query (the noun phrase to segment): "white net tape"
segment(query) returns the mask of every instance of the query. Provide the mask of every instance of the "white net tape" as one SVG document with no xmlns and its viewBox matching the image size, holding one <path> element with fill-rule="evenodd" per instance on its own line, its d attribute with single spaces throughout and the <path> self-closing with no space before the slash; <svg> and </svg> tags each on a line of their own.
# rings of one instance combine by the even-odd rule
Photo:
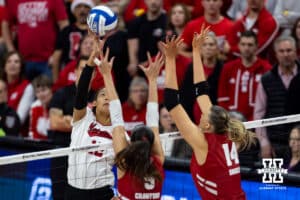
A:
<svg viewBox="0 0 300 200">
<path fill-rule="evenodd" d="M 52 150 L 48 150 L 36 152 L 20 154 L 10 156 L 6 156 L 0 157 L 0 165 L 4 165 L 23 162 L 36 160 L 50 158 L 65 156 L 71 154 L 71 153 L 82 152 L 96 151 L 105 149 L 113 147 L 111 142 L 109 143 L 95 144 L 83 146 L 61 148 Z M 245 127 L 248 129 L 256 128 L 289 123 L 296 122 L 300 122 L 300 114 L 295 114 L 297 115 L 292 115 L 273 118 L 244 122 Z M 161 140 L 171 140 L 180 139 L 181 137 L 180 132 L 172 132 L 168 133 L 160 134 Z"/>
</svg>

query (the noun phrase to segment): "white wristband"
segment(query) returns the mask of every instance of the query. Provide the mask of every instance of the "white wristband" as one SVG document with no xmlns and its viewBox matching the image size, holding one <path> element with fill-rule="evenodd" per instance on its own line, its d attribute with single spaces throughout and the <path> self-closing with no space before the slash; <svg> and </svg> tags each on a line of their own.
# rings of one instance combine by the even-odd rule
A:
<svg viewBox="0 0 300 200">
<path fill-rule="evenodd" d="M 158 107 L 158 103 L 154 102 L 148 102 L 147 104 L 146 121 L 146 125 L 150 127 L 158 127 L 159 123 L 159 118 Z"/>
<path fill-rule="evenodd" d="M 123 118 L 122 111 L 121 103 L 119 99 L 114 100 L 110 101 L 109 106 L 110 116 L 112 124 L 113 127 L 122 126 L 124 126 L 124 122 Z"/>
</svg>

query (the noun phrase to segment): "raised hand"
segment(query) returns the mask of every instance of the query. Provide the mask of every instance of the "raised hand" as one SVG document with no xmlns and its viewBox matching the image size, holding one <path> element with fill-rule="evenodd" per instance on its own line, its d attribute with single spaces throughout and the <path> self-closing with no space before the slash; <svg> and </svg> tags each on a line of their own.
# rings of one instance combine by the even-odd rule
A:
<svg viewBox="0 0 300 200">
<path fill-rule="evenodd" d="M 198 48 L 196 49 L 200 49 L 206 39 L 208 34 L 210 31 L 210 26 L 209 26 L 205 28 L 204 24 L 202 24 L 201 28 L 200 33 L 194 33 L 193 42 L 192 40 L 192 45 L 193 49 Z"/>
<path fill-rule="evenodd" d="M 99 64 L 95 62 L 96 59 L 97 61 L 102 51 L 105 41 L 98 39 L 98 37 L 96 36 L 94 36 L 93 49 L 93 50 L 87 62 L 87 65 L 93 67 L 94 67 L 98 65 Z"/>
<path fill-rule="evenodd" d="M 175 58 L 179 50 L 180 45 L 183 43 L 183 39 L 179 38 L 181 37 L 176 37 L 174 34 L 171 39 L 167 37 L 165 43 L 164 42 L 160 42 L 159 44 L 161 47 L 163 53 L 166 57 L 167 58 Z"/>
<path fill-rule="evenodd" d="M 160 53 L 157 54 L 154 61 L 153 62 L 149 52 L 147 52 L 148 61 L 149 65 L 147 68 L 142 65 L 139 65 L 140 69 L 144 72 L 146 76 L 149 81 L 153 80 L 156 81 L 156 79 L 158 76 L 160 72 L 160 70 L 164 63 L 164 59 L 162 54 Z"/>
<path fill-rule="evenodd" d="M 106 75 L 111 75 L 112 65 L 113 67 L 113 62 L 115 57 L 112 57 L 109 61 L 108 59 L 110 50 L 108 47 L 106 51 L 104 56 L 103 53 L 103 48 L 100 52 L 100 57 L 101 59 L 99 67 L 98 65 L 99 70 L 103 76 Z"/>
</svg>

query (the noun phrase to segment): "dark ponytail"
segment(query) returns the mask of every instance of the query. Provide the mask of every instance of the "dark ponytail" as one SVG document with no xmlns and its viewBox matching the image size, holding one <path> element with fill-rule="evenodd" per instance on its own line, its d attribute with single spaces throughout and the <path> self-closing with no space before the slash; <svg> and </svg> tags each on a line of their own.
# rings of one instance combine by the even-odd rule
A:
<svg viewBox="0 0 300 200">
<path fill-rule="evenodd" d="M 162 178 L 159 172 L 156 168 L 151 157 L 151 152 L 154 139 L 154 135 L 151 129 L 143 125 L 138 126 L 132 131 L 131 142 L 128 146 L 117 154 L 115 158 L 115 164 L 120 170 L 128 172 L 136 178 L 140 183 L 144 183 L 145 179 L 152 177 L 161 182 Z"/>
</svg>

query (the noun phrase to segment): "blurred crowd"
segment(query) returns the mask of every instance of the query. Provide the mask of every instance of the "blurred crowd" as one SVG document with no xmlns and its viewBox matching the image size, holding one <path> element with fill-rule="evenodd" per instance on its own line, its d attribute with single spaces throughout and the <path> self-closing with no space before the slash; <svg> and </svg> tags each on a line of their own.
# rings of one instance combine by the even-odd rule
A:
<svg viewBox="0 0 300 200">
<path fill-rule="evenodd" d="M 113 72 L 116 88 L 121 100 L 126 128 L 129 133 L 136 125 L 145 123 L 148 84 L 143 73 L 139 70 L 138 65 L 147 65 L 147 52 L 154 57 L 160 50 L 159 41 L 174 35 L 180 35 L 185 42 L 176 60 L 178 81 L 182 97 L 181 102 L 191 119 L 198 123 L 201 115 L 200 110 L 195 103 L 195 98 L 192 89 L 193 71 L 192 54 L 191 50 L 193 34 L 200 31 L 201 26 L 209 26 L 211 31 L 201 50 L 201 56 L 207 78 L 210 85 L 210 95 L 213 102 L 231 111 L 233 117 L 243 121 L 247 121 L 300 113 L 300 63 L 298 59 L 300 55 L 300 3 L 296 0 L 102 0 L 0 0 L 0 64 L 0 136 L 28 137 L 37 140 L 48 140 L 60 146 L 68 146 L 70 142 L 71 123 L 77 80 L 92 50 L 93 40 L 88 34 L 87 17 L 91 8 L 97 5 L 107 5 L 119 16 L 117 28 L 107 33 L 106 47 L 110 47 L 110 56 L 115 56 Z M 296 123 L 252 130 L 257 134 L 258 144 L 249 151 L 240 153 L 247 159 L 252 156 L 254 160 L 259 155 L 264 158 L 278 157 L 285 158 L 286 167 L 293 171 L 300 171 L 300 128 Z M 157 79 L 160 105 L 160 132 L 165 133 L 177 130 L 164 104 L 163 96 L 165 76 L 164 67 Z M 192 154 L 187 144 L 182 141 L 164 143 L 168 156 L 188 157 Z M 92 100 L 93 92 L 104 86 L 101 74 L 97 72 L 92 81 L 90 95 Z"/>
</svg>

